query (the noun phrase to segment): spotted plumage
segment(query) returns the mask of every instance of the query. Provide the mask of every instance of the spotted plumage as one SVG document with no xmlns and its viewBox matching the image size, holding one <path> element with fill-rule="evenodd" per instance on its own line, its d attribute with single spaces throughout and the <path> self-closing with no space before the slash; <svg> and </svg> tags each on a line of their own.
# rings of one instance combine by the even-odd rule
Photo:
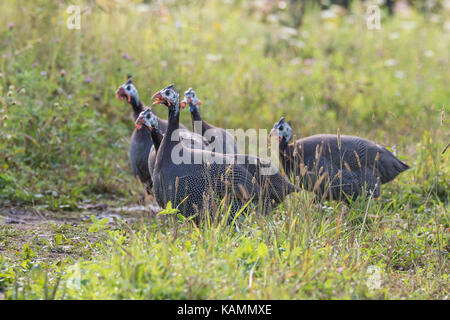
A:
<svg viewBox="0 0 450 320">
<path fill-rule="evenodd" d="M 171 85 L 156 93 L 153 98 L 157 99 L 155 103 L 167 105 L 169 113 L 169 125 L 156 156 L 156 164 L 153 172 L 154 190 L 155 198 L 160 206 L 165 207 L 169 201 L 186 216 L 201 215 L 207 211 L 214 212 L 220 200 L 225 199 L 226 203 L 231 204 L 231 214 L 235 213 L 250 201 L 257 202 L 256 196 L 259 192 L 258 182 L 253 177 L 243 166 L 233 163 L 228 163 L 231 159 L 222 154 L 212 154 L 205 150 L 191 149 L 181 146 L 179 153 L 189 159 L 189 163 L 174 163 L 172 155 L 174 148 L 179 146 L 179 142 L 171 139 L 172 134 L 179 126 L 180 106 L 179 93 Z M 222 163 L 204 160 L 212 155 L 217 159 L 223 159 Z"/>
<path fill-rule="evenodd" d="M 277 134 L 280 140 L 279 149 L 281 163 L 287 175 L 293 175 L 297 182 L 307 189 L 323 197 L 341 200 L 353 199 L 364 194 L 376 197 L 380 195 L 381 184 L 391 181 L 399 174 L 410 167 L 401 161 L 385 148 L 371 141 L 358 137 L 352 136 L 324 134 L 316 135 L 300 139 L 291 144 L 288 143 L 292 136 L 292 129 L 283 117 L 273 126 L 273 132 Z"/>
</svg>

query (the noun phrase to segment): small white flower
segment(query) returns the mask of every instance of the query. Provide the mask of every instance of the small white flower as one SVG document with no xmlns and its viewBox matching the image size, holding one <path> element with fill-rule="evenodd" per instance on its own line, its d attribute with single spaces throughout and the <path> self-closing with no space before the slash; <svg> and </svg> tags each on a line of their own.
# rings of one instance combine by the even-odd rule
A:
<svg viewBox="0 0 450 320">
<path fill-rule="evenodd" d="M 394 33 L 390 33 L 388 37 L 390 38 L 388 39 L 394 40 L 399 38 L 400 36 L 401 35 L 397 32 L 392 32 Z"/>
<path fill-rule="evenodd" d="M 302 61 L 300 58 L 296 57 L 297 58 L 293 58 L 290 62 L 291 65 L 299 65 L 303 62 Z"/>
<path fill-rule="evenodd" d="M 272 23 L 274 23 L 278 22 L 279 19 L 277 15 L 271 14 L 270 13 L 267 17 L 267 20 Z"/>
<path fill-rule="evenodd" d="M 417 27 L 417 23 L 414 21 L 404 21 L 402 25 L 403 29 L 408 30 L 412 30 L 416 28 Z"/>
<path fill-rule="evenodd" d="M 425 57 L 426 57 L 430 58 L 434 56 L 434 52 L 431 50 L 426 50 L 424 53 Z"/>
<path fill-rule="evenodd" d="M 208 54 L 206 55 L 206 59 L 211 60 L 209 61 L 215 62 L 220 61 L 222 59 L 222 55 Z"/>
<path fill-rule="evenodd" d="M 177 31 L 181 30 L 182 26 L 182 25 L 181 21 L 177 20 L 175 23 L 175 26 L 176 30 L 179 30 Z"/>
<path fill-rule="evenodd" d="M 395 76 L 396 78 L 403 79 L 404 77 L 404 72 L 399 70 L 395 71 Z"/>
<path fill-rule="evenodd" d="M 278 4 L 279 9 L 283 10 L 286 9 L 287 5 L 288 4 L 284 1 L 280 1 Z"/>
<path fill-rule="evenodd" d="M 398 61 L 394 59 L 389 59 L 385 61 L 384 64 L 385 66 L 390 67 L 394 66 L 398 64 Z"/>
<path fill-rule="evenodd" d="M 323 20 L 334 19 L 337 17 L 335 12 L 331 10 L 325 10 L 321 11 L 321 17 Z"/>
<path fill-rule="evenodd" d="M 303 41 L 299 40 L 290 39 L 292 40 L 288 42 L 290 43 L 290 45 L 294 46 L 301 49 L 305 47 L 305 43 Z"/>
<path fill-rule="evenodd" d="M 307 30 L 302 30 L 301 32 L 301 36 L 306 39 L 309 38 L 310 34 Z"/>
<path fill-rule="evenodd" d="M 297 29 L 289 27 L 282 27 L 280 30 L 281 33 L 291 36 L 296 36 L 298 33 Z"/>
</svg>

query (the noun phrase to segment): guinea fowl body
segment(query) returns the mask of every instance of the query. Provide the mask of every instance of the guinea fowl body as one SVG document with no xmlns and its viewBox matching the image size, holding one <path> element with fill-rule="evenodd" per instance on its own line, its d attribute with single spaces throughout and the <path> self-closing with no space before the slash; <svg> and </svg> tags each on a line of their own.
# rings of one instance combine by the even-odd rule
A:
<svg viewBox="0 0 450 320">
<path fill-rule="evenodd" d="M 280 171 L 267 160 L 251 155 L 239 154 L 236 141 L 233 136 L 223 129 L 212 126 L 201 118 L 198 106 L 194 106 L 190 105 L 191 116 L 194 132 L 195 130 L 195 123 L 201 123 L 201 133 L 208 142 L 210 146 L 215 146 L 215 137 L 220 137 L 222 144 L 217 146 L 226 156 L 233 156 L 233 160 L 244 167 L 256 180 L 260 186 L 259 202 L 259 206 L 264 213 L 266 213 L 283 201 L 288 194 L 299 191 L 300 190 L 285 177 L 281 175 Z M 263 169 L 270 171 L 271 174 L 264 174 Z"/>
<path fill-rule="evenodd" d="M 250 200 L 255 201 L 256 196 L 259 192 L 259 186 L 248 171 L 242 166 L 234 163 L 230 164 L 225 155 L 196 149 L 190 149 L 179 145 L 178 141 L 172 141 L 171 134 L 179 127 L 179 96 L 173 89 L 172 85 L 153 95 L 162 101 L 162 97 L 177 97 L 170 100 L 165 100 L 169 110 L 169 125 L 156 156 L 156 164 L 153 172 L 154 190 L 155 197 L 159 205 L 164 208 L 169 201 L 178 208 L 185 217 L 204 213 L 207 209 L 211 214 L 215 208 L 215 200 L 221 201 L 224 197 L 227 203 L 231 203 L 231 215 L 235 213 Z M 179 163 L 173 157 L 174 148 L 179 148 L 177 154 L 188 161 Z M 216 159 L 208 162 L 208 157 Z"/>
<path fill-rule="evenodd" d="M 168 201 L 169 201 L 181 211 L 184 216 L 191 216 L 196 214 L 200 214 L 207 210 L 211 213 L 214 209 L 214 200 L 220 200 L 227 196 L 227 203 L 232 203 L 231 214 L 234 214 L 256 195 L 259 193 L 257 181 L 253 182 L 251 174 L 241 166 L 233 164 L 228 165 L 215 163 L 189 164 L 187 167 L 181 164 L 177 165 L 164 160 L 165 164 L 160 167 L 157 165 L 161 162 L 157 154 L 156 166 L 153 173 L 154 179 L 154 189 L 155 197 L 160 206 L 165 207 Z M 196 154 L 208 151 L 196 150 L 184 148 L 194 159 Z"/>
<path fill-rule="evenodd" d="M 340 136 L 340 144 L 337 135 L 327 134 L 320 134 L 301 139 L 292 144 L 288 144 L 284 138 L 280 143 L 280 156 L 283 167 L 287 175 L 294 174 L 305 188 L 327 198 L 345 201 L 347 195 L 351 200 L 363 194 L 371 195 L 376 198 L 380 195 L 380 185 L 392 180 L 400 173 L 410 167 L 398 159 L 387 149 L 371 141 L 353 136 Z"/>
<path fill-rule="evenodd" d="M 226 154 L 228 156 L 234 156 L 233 160 L 239 164 L 244 165 L 245 169 L 251 174 L 258 183 L 260 187 L 259 202 L 259 206 L 265 214 L 285 199 L 285 196 L 300 189 L 289 182 L 287 178 L 281 175 L 280 171 L 267 160 L 255 156 L 239 154 L 237 144 L 233 136 L 223 129 L 212 126 L 201 118 L 199 107 L 201 103 L 193 89 L 189 88 L 184 94 L 184 98 L 183 103 L 189 105 L 193 127 L 193 131 L 201 133 L 209 143 L 207 150 Z M 200 125 L 200 128 L 195 127 Z"/>
<path fill-rule="evenodd" d="M 210 124 L 201 118 L 199 110 L 195 108 L 195 111 L 191 112 L 192 126 L 194 133 L 195 131 L 195 123 L 198 122 L 201 124 L 201 132 L 202 136 L 206 139 L 209 145 L 215 148 L 209 151 L 224 153 L 230 155 L 238 153 L 238 149 L 236 141 L 233 136 L 224 129 L 216 127 Z M 221 143 L 215 144 L 216 138 L 217 136 Z"/>
<path fill-rule="evenodd" d="M 242 164 L 256 180 L 258 182 L 260 191 L 259 196 L 259 205 L 263 212 L 266 213 L 270 211 L 282 202 L 283 202 L 287 195 L 301 190 L 289 181 L 269 160 L 251 155 L 238 154 L 234 157 L 238 164 Z"/>
</svg>

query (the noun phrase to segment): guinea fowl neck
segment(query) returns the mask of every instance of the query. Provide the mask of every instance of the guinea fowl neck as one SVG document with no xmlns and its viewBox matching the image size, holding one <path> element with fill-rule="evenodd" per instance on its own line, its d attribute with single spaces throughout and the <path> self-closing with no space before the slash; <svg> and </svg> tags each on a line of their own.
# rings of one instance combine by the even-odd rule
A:
<svg viewBox="0 0 450 320">
<path fill-rule="evenodd" d="M 280 153 L 286 153 L 288 150 L 288 143 L 285 138 L 282 138 L 280 142 L 279 143 L 279 149 Z"/>
<path fill-rule="evenodd" d="M 198 106 L 193 105 L 195 106 L 189 104 L 190 114 L 191 112 L 192 127 L 195 133 L 195 122 L 196 122 L 200 121 L 202 125 L 202 130 L 201 135 L 203 135 L 205 131 L 204 121 L 202 120 Z"/>
<path fill-rule="evenodd" d="M 206 130 L 210 129 L 211 127 L 211 125 L 204 120 L 203 120 L 201 114 L 200 116 L 200 111 L 198 107 L 199 106 L 193 106 L 189 104 L 189 110 L 191 113 L 192 126 L 192 130 L 196 133 L 200 133 L 195 131 L 196 128 L 194 123 L 200 121 L 202 126 L 202 130 L 201 135 L 204 135 Z"/>
<path fill-rule="evenodd" d="M 289 147 L 288 143 L 285 138 L 282 138 L 280 142 L 279 143 L 279 154 L 282 161 L 282 164 L 286 172 L 288 168 L 290 161 L 290 157 L 292 156 L 291 151 Z"/>
<path fill-rule="evenodd" d="M 161 142 L 163 138 L 163 136 L 159 129 L 157 128 L 152 128 L 151 133 L 151 138 L 153 142 L 154 148 L 155 146 L 155 151 L 157 152 L 160 146 Z"/>
<path fill-rule="evenodd" d="M 172 135 L 175 130 L 179 129 L 179 119 L 180 115 L 179 100 L 174 107 L 170 107 L 168 113 L 168 126 L 166 132 L 163 137 L 159 147 L 159 151 L 157 153 L 157 158 L 155 170 L 157 172 L 165 165 L 172 162 L 172 151 L 175 146 L 179 141 L 172 141 Z M 155 150 L 157 148 L 155 144 Z"/>
<path fill-rule="evenodd" d="M 172 132 L 177 129 L 179 128 L 179 122 L 180 112 L 179 108 L 174 108 L 169 110 L 168 125 L 167 133 L 170 130 Z"/>
<path fill-rule="evenodd" d="M 130 103 L 132 107 L 134 119 L 135 120 L 139 117 L 140 113 L 144 110 L 142 102 L 139 100 L 137 100 L 133 97 L 132 96 Z"/>
<path fill-rule="evenodd" d="M 173 132 L 178 129 L 179 129 L 179 121 L 180 115 L 179 100 L 176 105 L 172 108 L 172 107 L 169 108 L 168 117 L 168 125 L 166 133 L 163 140 L 162 144 L 166 145 L 170 145 L 172 143 L 170 142 L 177 143 L 177 141 L 172 141 L 171 137 L 172 137 Z"/>
</svg>

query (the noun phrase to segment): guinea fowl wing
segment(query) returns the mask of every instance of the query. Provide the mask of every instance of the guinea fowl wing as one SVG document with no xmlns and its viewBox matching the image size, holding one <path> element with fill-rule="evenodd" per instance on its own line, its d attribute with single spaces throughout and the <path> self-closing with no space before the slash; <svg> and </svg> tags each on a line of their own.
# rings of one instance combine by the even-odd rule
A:
<svg viewBox="0 0 450 320">
<path fill-rule="evenodd" d="M 160 168 L 159 173 L 156 173 L 154 179 L 160 187 L 154 192 L 158 192 L 157 198 L 164 204 L 170 201 L 181 210 L 184 215 L 189 216 L 196 214 L 204 209 L 211 210 L 215 199 L 220 199 L 227 197 L 229 201 L 234 201 L 236 208 L 239 208 L 252 198 L 259 191 L 256 181 L 252 181 L 252 176 L 243 166 L 235 164 L 227 164 L 225 158 L 222 163 L 214 162 L 197 164 L 193 162 L 196 157 L 202 159 L 207 151 L 183 148 L 182 152 L 188 152 L 192 158 L 192 162 L 188 164 L 183 163 L 176 165 L 172 163 L 168 163 Z M 214 157 L 220 157 L 220 154 L 215 154 Z M 237 211 L 233 209 L 232 212 Z"/>
<path fill-rule="evenodd" d="M 147 128 L 140 130 L 134 130 L 130 143 L 129 154 L 130 163 L 133 175 L 133 176 L 138 177 L 141 182 L 145 183 L 150 179 L 150 175 L 148 170 L 147 161 L 150 150 L 153 144 L 150 136 L 150 132 Z"/>
</svg>

